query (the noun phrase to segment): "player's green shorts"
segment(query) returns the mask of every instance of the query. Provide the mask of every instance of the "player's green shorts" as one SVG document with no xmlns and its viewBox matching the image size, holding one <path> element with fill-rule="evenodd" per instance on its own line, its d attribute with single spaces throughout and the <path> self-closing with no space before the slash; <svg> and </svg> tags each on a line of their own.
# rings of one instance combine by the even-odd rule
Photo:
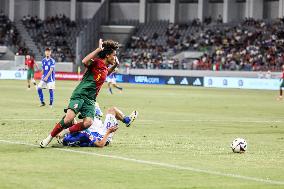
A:
<svg viewBox="0 0 284 189">
<path fill-rule="evenodd" d="M 28 69 L 27 72 L 27 79 L 30 80 L 32 78 L 34 78 L 34 70 L 32 69 Z"/>
<path fill-rule="evenodd" d="M 281 83 L 280 88 L 284 88 L 284 78 Z"/>
<path fill-rule="evenodd" d="M 71 97 L 68 107 L 68 109 L 72 109 L 77 115 L 80 111 L 82 117 L 84 118 L 88 117 L 93 118 L 95 114 L 95 101 L 89 100 L 85 100 L 80 98 L 72 99 Z"/>
</svg>

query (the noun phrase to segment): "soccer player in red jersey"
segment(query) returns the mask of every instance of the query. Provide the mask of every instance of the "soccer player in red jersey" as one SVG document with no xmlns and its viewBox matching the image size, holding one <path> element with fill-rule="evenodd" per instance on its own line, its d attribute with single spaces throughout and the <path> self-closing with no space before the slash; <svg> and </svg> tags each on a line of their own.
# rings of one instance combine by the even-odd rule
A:
<svg viewBox="0 0 284 189">
<path fill-rule="evenodd" d="M 31 81 L 31 79 L 35 87 L 36 85 L 36 83 L 34 79 L 34 70 L 35 72 L 34 67 L 38 68 L 36 69 L 39 70 L 39 68 L 37 64 L 36 64 L 34 60 L 30 55 L 26 55 L 25 64 L 25 69 L 27 69 L 27 77 L 28 89 L 30 89 L 30 85 Z"/>
<path fill-rule="evenodd" d="M 95 114 L 95 106 L 96 98 L 107 76 L 116 68 L 119 63 L 116 55 L 116 51 L 118 48 L 118 43 L 111 40 L 104 41 L 104 42 L 100 39 L 98 48 L 86 56 L 81 62 L 88 68 L 83 76 L 82 80 L 79 84 L 74 90 L 69 102 L 68 109 L 65 116 L 62 118 L 60 122 L 56 124 L 54 128 L 48 136 L 47 138 L 40 142 L 40 146 L 43 148 L 47 146 L 51 141 L 55 137 L 60 133 L 59 137 L 63 138 L 65 134 L 73 133 L 84 130 L 90 127 L 93 122 L 93 118 Z M 83 121 L 76 124 L 72 125 L 73 120 L 80 111 Z"/>
</svg>

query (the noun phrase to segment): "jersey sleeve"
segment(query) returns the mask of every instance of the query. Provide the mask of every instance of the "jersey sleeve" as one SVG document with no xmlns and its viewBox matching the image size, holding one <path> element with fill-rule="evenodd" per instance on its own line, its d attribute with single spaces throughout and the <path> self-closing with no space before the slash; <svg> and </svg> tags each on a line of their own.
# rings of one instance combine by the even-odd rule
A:
<svg viewBox="0 0 284 189">
<path fill-rule="evenodd" d="M 94 65 L 95 59 L 91 59 L 91 61 L 90 59 L 86 65 L 85 63 L 85 67 L 90 67 Z"/>
<path fill-rule="evenodd" d="M 50 66 L 51 68 L 55 68 L 55 60 L 53 58 Z"/>
</svg>

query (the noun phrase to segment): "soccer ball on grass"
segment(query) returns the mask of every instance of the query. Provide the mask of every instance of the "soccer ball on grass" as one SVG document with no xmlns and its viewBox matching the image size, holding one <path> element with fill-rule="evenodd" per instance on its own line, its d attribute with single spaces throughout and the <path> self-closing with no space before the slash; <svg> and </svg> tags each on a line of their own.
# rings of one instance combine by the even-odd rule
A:
<svg viewBox="0 0 284 189">
<path fill-rule="evenodd" d="M 241 138 L 237 138 L 234 140 L 233 141 L 231 145 L 232 151 L 235 153 L 244 153 L 247 149 L 247 143 L 245 139 Z"/>
</svg>

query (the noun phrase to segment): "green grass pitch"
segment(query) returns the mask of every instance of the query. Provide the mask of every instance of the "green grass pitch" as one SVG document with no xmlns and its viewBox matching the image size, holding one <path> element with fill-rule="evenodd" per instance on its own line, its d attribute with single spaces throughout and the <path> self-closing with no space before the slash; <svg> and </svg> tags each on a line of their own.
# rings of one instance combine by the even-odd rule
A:
<svg viewBox="0 0 284 189">
<path fill-rule="evenodd" d="M 67 106 L 71 94 L 77 82 L 57 81 L 54 108 L 40 107 L 35 88 L 27 92 L 25 81 L 0 80 L 0 189 L 44 189 L 111 188 L 115 189 L 158 188 L 168 189 L 203 188 L 229 189 L 246 188 L 284 188 L 284 101 L 276 101 L 277 91 L 216 89 L 176 86 L 142 85 L 120 84 L 125 88 L 121 95 L 116 90 L 114 95 L 110 95 L 104 86 L 98 98 L 101 108 L 105 111 L 107 107 L 116 106 L 128 114 L 135 109 L 139 111 L 139 116 L 132 128 L 127 128 L 121 124 L 112 144 L 102 149 L 92 148 L 75 148 L 59 147 L 54 140 L 49 148 L 42 149 L 37 146 L 39 141 L 44 138 L 63 115 L 63 108 Z M 248 151 L 243 154 L 235 154 L 231 152 L 230 146 L 232 139 L 243 136 L 248 142 Z M 49 99 L 48 92 L 44 91 L 47 104 Z"/>
</svg>

